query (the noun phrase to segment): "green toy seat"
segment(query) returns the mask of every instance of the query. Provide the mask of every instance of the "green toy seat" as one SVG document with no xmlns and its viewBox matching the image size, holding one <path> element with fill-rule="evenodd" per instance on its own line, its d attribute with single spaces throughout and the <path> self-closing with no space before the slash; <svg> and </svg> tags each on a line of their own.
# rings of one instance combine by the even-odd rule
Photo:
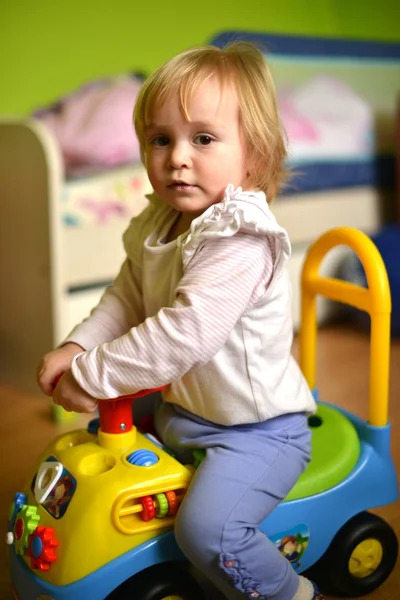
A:
<svg viewBox="0 0 400 600">
<path fill-rule="evenodd" d="M 327 405 L 319 404 L 317 413 L 308 419 L 312 434 L 312 458 L 307 468 L 303 473 L 285 500 L 293 500 L 312 496 L 332 488 L 345 479 L 355 466 L 358 460 L 360 452 L 360 441 L 357 433 L 351 422 L 339 411 Z"/>
</svg>

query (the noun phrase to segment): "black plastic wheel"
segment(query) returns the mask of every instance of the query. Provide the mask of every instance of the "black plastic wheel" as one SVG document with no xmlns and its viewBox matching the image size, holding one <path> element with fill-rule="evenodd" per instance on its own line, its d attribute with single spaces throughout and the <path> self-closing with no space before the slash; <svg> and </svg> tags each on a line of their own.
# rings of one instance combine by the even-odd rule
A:
<svg viewBox="0 0 400 600">
<path fill-rule="evenodd" d="M 398 540 L 393 530 L 383 519 L 364 511 L 355 516 L 343 526 L 332 541 L 326 553 L 316 565 L 316 571 L 320 571 L 321 581 L 325 583 L 322 587 L 334 594 L 355 597 L 368 594 L 383 584 L 392 571 L 396 563 L 398 552 Z"/>
<path fill-rule="evenodd" d="M 108 596 L 106 600 L 163 600 L 173 595 L 181 600 L 204 600 L 204 595 L 197 581 L 182 567 L 178 564 L 174 563 L 163 563 L 149 568 L 134 576 L 122 584 Z"/>
</svg>

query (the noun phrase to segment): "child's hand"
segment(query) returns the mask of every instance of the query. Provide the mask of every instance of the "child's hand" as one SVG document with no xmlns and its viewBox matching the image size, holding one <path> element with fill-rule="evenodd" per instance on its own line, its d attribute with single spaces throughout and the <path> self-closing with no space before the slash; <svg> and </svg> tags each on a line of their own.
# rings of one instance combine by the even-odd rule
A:
<svg viewBox="0 0 400 600">
<path fill-rule="evenodd" d="M 44 393 L 49 396 L 52 396 L 57 380 L 62 374 L 70 369 L 73 358 L 84 350 L 80 345 L 70 342 L 43 356 L 39 364 L 37 371 L 37 381 L 39 386 Z"/>
<path fill-rule="evenodd" d="M 53 396 L 54 403 L 63 407 L 66 411 L 82 413 L 92 413 L 97 409 L 98 401 L 83 390 L 73 377 L 71 369 L 68 369 L 61 378 L 54 389 Z"/>
</svg>

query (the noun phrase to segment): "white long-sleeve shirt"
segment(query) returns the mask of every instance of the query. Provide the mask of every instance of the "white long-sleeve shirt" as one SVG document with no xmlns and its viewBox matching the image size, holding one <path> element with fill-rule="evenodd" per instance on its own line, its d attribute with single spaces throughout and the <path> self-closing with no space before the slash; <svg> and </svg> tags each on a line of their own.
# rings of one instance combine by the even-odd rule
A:
<svg viewBox="0 0 400 600">
<path fill-rule="evenodd" d="M 90 317 L 74 330 L 67 340 L 76 342 L 88 350 L 73 361 L 72 370 L 77 382 L 95 398 L 111 398 L 144 389 L 170 384 L 164 393 L 164 400 L 173 402 L 202 417 L 225 425 L 259 421 L 287 412 L 315 410 L 314 402 L 297 365 L 291 356 L 292 330 L 290 314 L 290 289 L 284 266 L 290 253 L 290 245 L 285 231 L 278 226 L 267 205 L 264 194 L 235 191 L 229 185 L 223 202 L 213 206 L 192 222 L 190 230 L 171 243 L 163 242 L 177 215 L 176 211 L 155 197 L 151 197 L 149 207 L 131 223 L 124 237 L 127 258 L 113 286 L 109 288 Z"/>
</svg>

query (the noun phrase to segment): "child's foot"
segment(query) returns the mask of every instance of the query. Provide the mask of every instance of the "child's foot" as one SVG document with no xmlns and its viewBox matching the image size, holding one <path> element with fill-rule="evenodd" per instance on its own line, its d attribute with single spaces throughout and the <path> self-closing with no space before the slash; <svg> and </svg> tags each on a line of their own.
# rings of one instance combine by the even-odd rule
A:
<svg viewBox="0 0 400 600">
<path fill-rule="evenodd" d="M 323 596 L 319 590 L 315 583 L 304 577 L 301 574 L 299 577 L 299 585 L 296 593 L 293 600 L 324 600 Z"/>
</svg>

